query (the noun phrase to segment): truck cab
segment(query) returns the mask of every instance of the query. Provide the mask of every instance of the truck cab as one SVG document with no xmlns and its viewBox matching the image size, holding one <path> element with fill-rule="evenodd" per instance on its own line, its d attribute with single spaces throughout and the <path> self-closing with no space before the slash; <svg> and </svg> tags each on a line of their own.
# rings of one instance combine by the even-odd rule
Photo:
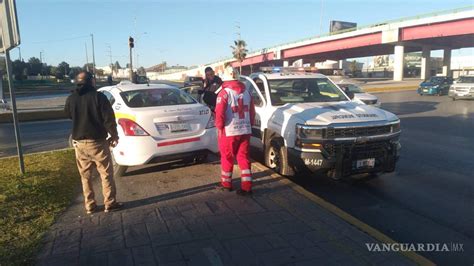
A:
<svg viewBox="0 0 474 266">
<path fill-rule="evenodd" d="M 241 76 L 241 80 L 251 93 L 256 109 L 256 122 L 252 129 L 251 146 L 264 152 L 265 164 L 280 174 L 290 176 L 301 171 L 308 171 L 318 174 L 325 174 L 335 179 L 356 174 L 390 172 L 394 171 L 400 148 L 399 140 L 400 132 L 400 122 L 397 116 L 393 114 L 375 107 L 354 102 L 336 85 L 323 74 L 313 73 L 313 69 L 301 68 L 262 68 L 262 72 L 254 73 L 249 76 Z"/>
</svg>

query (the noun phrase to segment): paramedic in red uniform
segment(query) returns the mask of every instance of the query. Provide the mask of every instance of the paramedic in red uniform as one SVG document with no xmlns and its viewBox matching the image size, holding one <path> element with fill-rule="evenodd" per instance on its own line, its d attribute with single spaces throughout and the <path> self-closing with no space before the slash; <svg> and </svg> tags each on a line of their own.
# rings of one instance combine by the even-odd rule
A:
<svg viewBox="0 0 474 266">
<path fill-rule="evenodd" d="M 250 92 L 246 90 L 245 86 L 242 82 L 238 81 L 239 75 L 238 71 L 229 66 L 225 69 L 223 77 L 223 83 L 217 98 L 215 114 L 216 114 L 216 126 L 218 130 L 218 140 L 221 157 L 221 183 L 218 187 L 228 191 L 232 191 L 232 176 L 235 157 L 237 161 L 241 172 L 241 188 L 236 193 L 243 196 L 252 194 L 252 185 L 251 166 L 249 154 L 251 130 L 255 117 L 255 109 Z"/>
</svg>

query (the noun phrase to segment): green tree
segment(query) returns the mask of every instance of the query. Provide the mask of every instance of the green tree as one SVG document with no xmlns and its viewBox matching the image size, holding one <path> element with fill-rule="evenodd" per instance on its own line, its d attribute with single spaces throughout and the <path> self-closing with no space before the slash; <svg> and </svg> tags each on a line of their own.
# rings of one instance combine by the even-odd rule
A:
<svg viewBox="0 0 474 266">
<path fill-rule="evenodd" d="M 247 45 L 245 41 L 240 39 L 234 41 L 234 45 L 230 46 L 232 50 L 233 57 L 239 62 L 239 71 L 241 72 L 242 67 L 242 63 L 245 58 L 246 58 L 248 51 L 246 48 Z"/>
<path fill-rule="evenodd" d="M 43 73 L 41 73 L 43 69 L 43 65 L 39 59 L 35 57 L 31 57 L 28 61 L 28 75 L 32 75 L 35 76 Z"/>
<path fill-rule="evenodd" d="M 68 75 L 70 71 L 70 67 L 68 63 L 63 61 L 64 62 L 61 62 L 57 67 L 59 72 L 60 71 L 62 74 L 63 78 L 67 75 Z"/>
<path fill-rule="evenodd" d="M 62 69 L 62 68 L 58 66 L 59 67 L 55 67 L 54 70 L 55 70 L 54 75 L 56 79 L 64 79 L 65 75 L 64 74 L 64 69 Z"/>
<path fill-rule="evenodd" d="M 16 60 L 12 62 L 12 73 L 14 76 L 15 80 L 22 80 L 26 79 L 27 67 L 27 63 L 23 62 L 25 61 Z M 5 70 L 4 72 L 6 72 Z"/>
<path fill-rule="evenodd" d="M 77 75 L 78 74 L 83 70 L 81 69 L 83 68 L 79 67 L 75 66 L 77 67 L 72 67 L 69 72 L 68 74 L 71 79 L 75 78 Z"/>
</svg>

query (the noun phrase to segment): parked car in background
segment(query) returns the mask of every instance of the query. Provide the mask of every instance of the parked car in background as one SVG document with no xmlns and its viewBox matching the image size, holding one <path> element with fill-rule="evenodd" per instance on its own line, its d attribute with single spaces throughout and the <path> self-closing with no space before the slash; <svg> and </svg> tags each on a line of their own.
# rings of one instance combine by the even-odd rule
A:
<svg viewBox="0 0 474 266">
<path fill-rule="evenodd" d="M 449 94 L 448 94 L 453 100 L 454 101 L 458 99 L 474 99 L 474 76 L 462 76 L 458 78 L 450 88 L 449 90 Z"/>
<path fill-rule="evenodd" d="M 184 81 L 184 87 L 197 86 L 201 86 L 202 88 L 204 81 L 202 77 L 192 76 L 187 76 Z"/>
<path fill-rule="evenodd" d="M 346 94 L 350 95 L 354 95 L 353 99 L 351 100 L 356 101 L 358 101 L 367 105 L 372 105 L 378 107 L 380 106 L 379 98 L 374 95 L 364 92 L 364 90 L 360 87 L 355 84 L 350 83 L 346 83 L 343 81 L 340 82 L 335 84 L 337 85 L 346 92 Z"/>
<path fill-rule="evenodd" d="M 453 80 L 451 77 L 441 76 L 434 76 L 427 80 L 423 81 L 420 85 L 417 91 L 417 92 L 420 96 L 427 95 L 439 95 L 437 96 L 447 95 L 449 91 L 450 85 L 453 84 Z"/>
</svg>

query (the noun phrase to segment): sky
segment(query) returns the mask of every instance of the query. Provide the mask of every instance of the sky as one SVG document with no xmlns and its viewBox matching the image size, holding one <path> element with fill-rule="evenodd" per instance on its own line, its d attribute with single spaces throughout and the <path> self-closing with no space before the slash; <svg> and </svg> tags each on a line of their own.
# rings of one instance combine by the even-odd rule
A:
<svg viewBox="0 0 474 266">
<path fill-rule="evenodd" d="M 88 61 L 92 62 L 92 48 L 90 34 L 94 35 L 96 65 L 100 67 L 110 64 L 110 50 L 113 62 L 118 61 L 124 67 L 128 61 L 128 36 L 135 37 L 134 65 L 149 67 L 164 61 L 171 65 L 183 65 L 188 66 L 208 63 L 232 56 L 230 46 L 240 30 L 241 37 L 246 41 L 250 50 L 254 50 L 309 37 L 329 32 L 329 20 L 339 20 L 355 22 L 360 26 L 373 24 L 389 20 L 474 5 L 474 0 L 367 0 L 363 1 L 349 0 L 272 0 L 232 0 L 210 0 L 206 1 L 190 0 L 127 0 L 16 0 L 21 38 L 21 57 L 26 60 L 32 56 L 39 57 L 41 52 L 46 63 L 56 65 L 63 61 L 80 66 L 86 63 L 86 45 L 88 52 Z M 453 52 L 453 56 L 473 53 L 473 48 Z M 11 51 L 12 60 L 19 58 L 18 48 Z"/>
</svg>

